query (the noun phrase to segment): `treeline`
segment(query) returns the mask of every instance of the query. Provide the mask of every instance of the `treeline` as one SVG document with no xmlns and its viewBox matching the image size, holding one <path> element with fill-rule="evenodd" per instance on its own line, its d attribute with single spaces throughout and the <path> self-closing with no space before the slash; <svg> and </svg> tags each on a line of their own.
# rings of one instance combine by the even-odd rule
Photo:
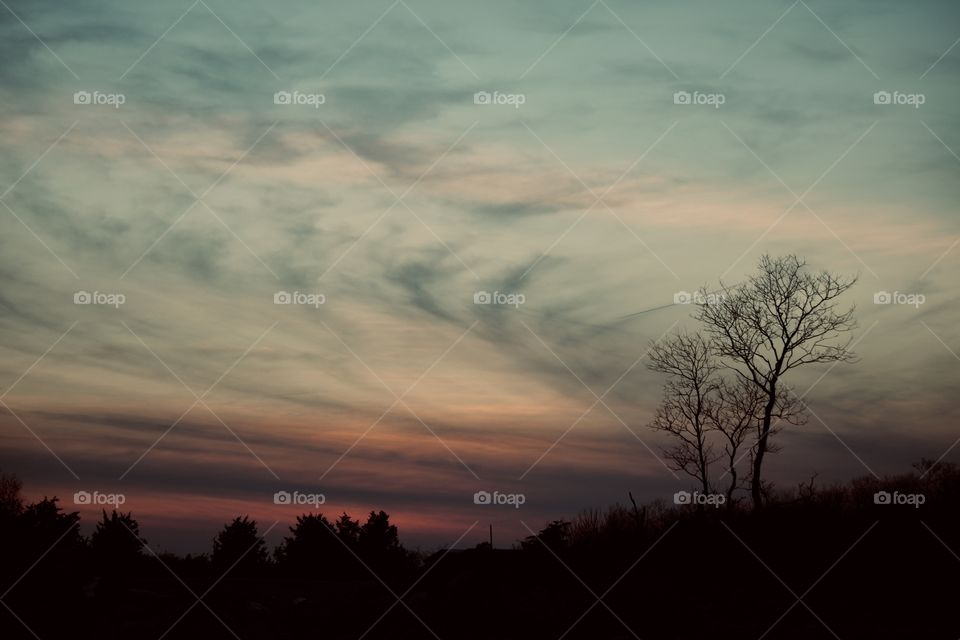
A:
<svg viewBox="0 0 960 640">
<path fill-rule="evenodd" d="M 393 577 L 414 571 L 420 564 L 419 556 L 406 550 L 401 544 L 397 529 L 385 511 L 371 511 L 364 523 L 344 513 L 333 521 L 319 513 L 299 515 L 279 546 L 270 551 L 256 522 L 247 516 L 238 516 L 224 526 L 213 538 L 211 552 L 183 557 L 168 553 L 155 553 L 141 533 L 140 525 L 131 512 L 102 510 L 102 515 L 90 537 L 81 534 L 79 512 L 65 512 L 56 496 L 25 505 L 20 497 L 21 484 L 15 475 L 0 472 L 0 555 L 4 556 L 3 573 L 8 574 L 29 566 L 40 556 L 50 556 L 51 561 L 70 559 L 75 574 L 93 573 L 112 581 L 143 568 L 143 560 L 152 560 L 193 570 L 208 568 L 213 574 L 244 578 L 263 577 L 269 571 L 285 577 L 319 578 L 331 580 L 353 577 L 364 567 L 378 575 Z"/>
<path fill-rule="evenodd" d="M 762 511 L 745 500 L 730 507 L 680 506 L 662 500 L 642 505 L 630 503 L 550 522 L 509 549 L 491 549 L 486 543 L 461 551 L 421 554 L 407 550 L 385 511 L 371 511 L 365 521 L 312 514 L 299 516 L 276 549 L 269 550 L 255 521 L 241 516 L 228 523 L 214 536 L 209 554 L 154 557 L 132 513 L 104 512 L 89 536 L 80 535 L 78 514 L 64 511 L 54 498 L 24 505 L 16 477 L 0 474 L 0 604 L 0 638 L 205 638 L 279 639 L 308 635 L 329 638 L 629 638 L 676 640 L 707 637 L 830 638 L 957 638 L 960 626 L 952 613 L 960 593 L 955 577 L 960 569 L 960 467 L 923 460 L 911 473 L 879 479 L 869 476 L 844 484 L 820 487 L 813 478 L 791 490 L 768 489 Z"/>
</svg>

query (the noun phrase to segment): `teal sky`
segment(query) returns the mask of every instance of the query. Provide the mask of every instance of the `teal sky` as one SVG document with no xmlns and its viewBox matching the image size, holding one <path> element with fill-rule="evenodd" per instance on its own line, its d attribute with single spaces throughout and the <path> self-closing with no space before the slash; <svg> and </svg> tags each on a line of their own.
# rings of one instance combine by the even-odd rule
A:
<svg viewBox="0 0 960 640">
<path fill-rule="evenodd" d="M 960 339 L 958 291 L 960 171 L 960 9 L 951 2 L 463 2 L 259 3 L 204 0 L 145 4 L 3 0 L 0 16 L 0 467 L 20 473 L 30 498 L 88 490 L 120 493 L 161 546 L 192 551 L 219 523 L 243 511 L 266 523 L 294 518 L 270 499 L 287 487 L 325 493 L 330 511 L 386 508 L 410 539 L 427 545 L 456 539 L 474 520 L 495 518 L 506 542 L 524 534 L 514 513 L 477 509 L 470 496 L 479 489 L 526 492 L 522 518 L 533 523 L 624 499 L 628 490 L 649 500 L 685 487 L 653 454 L 664 443 L 647 428 L 663 382 L 636 360 L 671 327 L 693 326 L 688 305 L 673 304 L 675 293 L 743 279 L 763 252 L 803 254 L 814 268 L 861 275 L 848 300 L 858 306 L 857 364 L 798 372 L 790 385 L 809 396 L 810 423 L 783 433 L 769 473 L 783 487 L 818 473 L 825 479 L 899 472 L 921 457 L 956 459 Z M 522 293 L 522 306 L 475 305 L 477 291 Z M 78 291 L 123 294 L 121 307 L 73 304 Z M 323 306 L 274 305 L 278 291 L 323 294 Z M 882 291 L 925 296 L 922 306 L 873 303 Z M 722 96 L 721 106 L 674 104 L 676 93 Z M 275 104 L 276 92 L 324 96 L 321 104 Z M 475 104 L 476 91 L 522 97 L 522 104 Z M 875 103 L 875 92 L 922 97 L 923 105 Z M 77 95 L 122 96 L 123 105 L 74 103 Z"/>
</svg>

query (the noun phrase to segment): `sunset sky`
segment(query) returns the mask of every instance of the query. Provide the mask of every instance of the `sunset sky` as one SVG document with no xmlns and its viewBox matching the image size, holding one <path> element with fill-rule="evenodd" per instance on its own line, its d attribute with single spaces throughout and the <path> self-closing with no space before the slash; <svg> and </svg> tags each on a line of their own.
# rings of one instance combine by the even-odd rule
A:
<svg viewBox="0 0 960 640">
<path fill-rule="evenodd" d="M 0 468 L 20 475 L 30 501 L 55 494 L 90 525 L 98 508 L 73 505 L 73 492 L 123 493 L 151 547 L 202 552 L 223 521 L 248 512 L 275 543 L 301 509 L 273 504 L 276 491 L 323 493 L 328 515 L 386 509 L 409 547 L 449 544 L 479 521 L 462 546 L 485 540 L 487 523 L 503 547 L 550 520 L 619 501 L 664 498 L 690 485 L 656 457 L 666 441 L 648 428 L 664 382 L 642 359 L 653 340 L 694 323 L 674 294 L 743 280 L 763 253 L 804 255 L 812 267 L 861 277 L 846 301 L 857 306 L 856 363 L 794 371 L 787 382 L 809 403 L 809 424 L 783 431 L 768 474 L 779 486 L 904 471 L 921 457 L 959 461 L 960 270 L 960 8 L 954 2 L 748 2 L 632 3 L 621 0 L 477 3 L 406 0 L 352 3 L 183 1 L 151 3 L 2 0 L 0 11 Z M 521 509 L 473 504 L 477 490 L 526 494 Z M 523 295 L 519 306 L 473 303 L 482 291 Z M 273 304 L 278 291 L 323 297 L 323 305 Z M 123 304 L 74 304 L 77 292 L 123 296 Z M 899 293 L 923 304 L 874 304 L 877 292 Z"/>
</svg>

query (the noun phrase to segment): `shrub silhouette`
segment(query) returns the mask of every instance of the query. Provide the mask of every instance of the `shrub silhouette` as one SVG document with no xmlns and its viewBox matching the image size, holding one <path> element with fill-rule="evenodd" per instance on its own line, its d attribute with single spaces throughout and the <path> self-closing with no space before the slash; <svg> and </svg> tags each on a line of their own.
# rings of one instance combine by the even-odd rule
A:
<svg viewBox="0 0 960 640">
<path fill-rule="evenodd" d="M 7 473 L 0 471 L 0 524 L 6 525 L 19 516 L 23 509 L 22 499 L 21 494 L 22 484 L 16 475 Z"/>
<path fill-rule="evenodd" d="M 571 523 L 563 520 L 554 520 L 535 535 L 528 536 L 521 542 L 521 546 L 524 550 L 536 553 L 550 551 L 558 554 L 562 552 L 569 546 L 571 539 L 570 535 Z"/>
<path fill-rule="evenodd" d="M 248 576 L 258 572 L 266 564 L 268 559 L 265 543 L 258 533 L 256 520 L 250 520 L 248 516 L 237 517 L 220 531 L 214 539 L 211 560 L 213 566 L 216 571 L 225 572 L 229 570 L 232 576 Z"/>
<path fill-rule="evenodd" d="M 124 513 L 114 510 L 109 516 L 103 509 L 102 514 L 102 520 L 97 523 L 96 528 L 90 539 L 90 545 L 94 561 L 107 572 L 114 574 L 137 567 L 142 557 L 142 550 L 147 541 L 140 536 L 139 523 L 132 517 L 132 513 Z"/>
<path fill-rule="evenodd" d="M 412 568 L 413 564 L 400 541 L 397 526 L 390 524 L 388 513 L 381 511 L 370 511 L 367 521 L 363 524 L 344 513 L 333 524 L 322 514 L 306 514 L 298 516 L 295 526 L 290 527 L 291 536 L 285 538 L 274 554 L 277 563 L 287 575 L 318 578 L 345 577 L 370 578 L 370 569 L 381 578 L 394 577 L 399 573 Z"/>
<path fill-rule="evenodd" d="M 45 498 L 41 501 L 27 505 L 16 517 L 4 538 L 3 558 L 0 562 L 0 573 L 4 588 L 14 588 L 12 597 L 30 599 L 30 594 L 41 594 L 46 598 L 62 597 L 78 589 L 83 575 L 88 572 L 89 562 L 87 545 L 79 530 L 80 515 L 76 512 L 66 513 L 60 508 L 56 497 Z"/>
<path fill-rule="evenodd" d="M 320 578 L 343 574 L 345 549 L 342 543 L 338 541 L 335 526 L 321 514 L 305 514 L 297 517 L 296 525 L 289 528 L 292 536 L 285 538 L 274 554 L 276 561 L 286 573 L 302 577 Z"/>
<path fill-rule="evenodd" d="M 360 522 L 352 519 L 345 511 L 336 522 L 336 529 L 338 537 L 343 541 L 348 548 L 355 550 L 359 539 L 360 531 Z"/>
<path fill-rule="evenodd" d="M 65 513 L 58 505 L 59 499 L 54 496 L 26 506 L 19 517 L 19 528 L 24 538 L 24 545 L 31 550 L 38 550 L 42 553 L 55 545 L 55 550 L 59 549 L 63 553 L 79 551 L 85 547 L 85 542 L 80 534 L 78 525 L 80 520 L 78 512 Z"/>
<path fill-rule="evenodd" d="M 771 491 L 764 509 L 698 509 L 659 502 L 589 510 L 570 520 L 552 520 L 513 549 L 441 550 L 422 559 L 406 551 L 386 511 L 371 511 L 363 523 L 344 513 L 333 523 L 320 513 L 300 515 L 270 561 L 255 522 L 245 515 L 229 521 L 215 537 L 212 557 L 144 554 L 139 525 L 130 513 L 103 512 L 88 543 L 78 532 L 79 515 L 62 511 L 55 496 L 22 507 L 18 482 L 8 482 L 6 543 L 0 549 L 0 592 L 9 610 L 0 607 L 0 638 L 17 638 L 40 638 L 85 637 L 94 628 L 103 637 L 229 637 L 216 618 L 249 640 L 322 634 L 326 637 L 433 637 L 420 625 L 421 618 L 439 637 L 478 640 L 495 637 L 554 638 L 641 637 L 655 639 L 710 637 L 829 637 L 817 617 L 843 638 L 956 637 L 942 633 L 957 626 L 953 612 L 958 590 L 947 578 L 955 560 L 950 549 L 960 549 L 960 523 L 954 514 L 960 501 L 960 469 L 952 463 L 922 460 L 913 471 L 883 478 L 868 476 L 842 484 L 817 486 L 815 477 L 794 489 Z M 923 494 L 923 508 L 875 502 L 875 493 Z M 804 599 L 817 618 L 793 603 L 789 590 L 803 593 L 816 586 Z M 123 581 L 102 580 L 115 565 L 139 568 L 122 574 Z M 216 619 L 196 603 L 186 585 L 215 613 Z M 377 578 L 402 597 L 403 607 Z"/>
<path fill-rule="evenodd" d="M 358 546 L 360 558 L 374 571 L 383 577 L 390 578 L 397 578 L 413 568 L 413 562 L 399 540 L 398 528 L 390 523 L 388 514 L 381 510 L 377 512 L 371 511 L 366 522 L 360 529 L 358 539 Z"/>
</svg>

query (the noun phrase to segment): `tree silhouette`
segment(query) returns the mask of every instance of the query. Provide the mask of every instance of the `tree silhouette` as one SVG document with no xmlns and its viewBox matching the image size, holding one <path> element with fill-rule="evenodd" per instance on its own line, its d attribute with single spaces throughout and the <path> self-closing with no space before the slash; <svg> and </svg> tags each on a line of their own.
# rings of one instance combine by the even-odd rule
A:
<svg viewBox="0 0 960 640">
<path fill-rule="evenodd" d="M 360 521 L 352 520 L 348 514 L 344 512 L 336 522 L 336 528 L 337 534 L 340 538 L 350 549 L 356 549 L 360 534 Z"/>
<path fill-rule="evenodd" d="M 95 559 L 102 567 L 111 572 L 115 572 L 128 569 L 139 561 L 142 556 L 142 550 L 147 541 L 140 536 L 139 523 L 132 517 L 132 513 L 124 513 L 113 510 L 109 517 L 104 509 L 102 513 L 102 520 L 97 523 L 96 528 L 90 539 L 90 545 Z"/>
<path fill-rule="evenodd" d="M 760 412 L 763 405 L 763 395 L 755 385 L 738 377 L 733 381 L 722 379 L 716 389 L 717 400 L 713 404 L 708 416 L 712 431 L 718 434 L 722 444 L 726 466 L 725 474 L 729 477 L 725 491 L 725 505 L 729 509 L 734 507 L 734 493 L 740 486 L 739 474 L 736 467 L 740 457 L 739 452 L 752 432 L 756 433 L 761 422 Z"/>
<path fill-rule="evenodd" d="M 360 528 L 357 543 L 360 558 L 376 571 L 390 575 L 394 575 L 406 568 L 406 552 L 400 543 L 397 526 L 389 523 L 389 516 L 385 511 L 381 510 L 377 512 L 371 511 L 366 522 Z"/>
<path fill-rule="evenodd" d="M 555 520 L 519 542 L 520 549 L 442 549 L 413 565 L 386 511 L 372 511 L 362 524 L 345 514 L 332 523 L 319 513 L 300 515 L 276 552 L 277 564 L 266 563 L 265 546 L 249 516 L 226 523 L 215 540 L 216 567 L 207 558 L 161 554 L 162 565 L 141 552 L 140 530 L 131 514 L 103 512 L 88 546 L 78 531 L 78 514 L 62 512 L 55 497 L 25 506 L 11 520 L 17 542 L 0 548 L 0 583 L 5 607 L 0 607 L 0 638 L 54 638 L 90 635 L 84 630 L 98 628 L 107 636 L 161 637 L 175 627 L 177 637 L 227 637 L 217 619 L 251 639 L 316 636 L 321 623 L 324 637 L 353 637 L 380 621 L 379 637 L 424 637 L 421 618 L 438 637 L 471 639 L 502 637 L 506 627 L 514 638 L 566 638 L 626 637 L 623 627 L 656 638 L 705 637 L 757 637 L 771 628 L 771 618 L 787 605 L 780 592 L 757 588 L 758 580 L 768 579 L 767 562 L 790 585 L 814 578 L 830 560 L 841 565 L 817 586 L 815 609 L 843 637 L 939 637 L 952 625 L 956 588 L 931 578 L 960 543 L 956 506 L 960 500 L 960 468 L 944 459 L 921 460 L 914 472 L 880 478 L 867 476 L 842 484 L 770 491 L 766 509 L 692 512 L 656 502 L 587 510 L 571 521 Z M 764 399 L 755 386 L 721 370 L 712 408 L 704 420 L 718 456 L 724 435 L 712 422 L 747 416 L 737 428 L 744 445 L 758 433 Z M 815 620 L 783 614 L 774 626 L 785 637 L 809 637 Z M 680 598 L 704 575 L 721 576 L 725 587 L 707 598 Z M 126 558 L 141 565 L 118 580 L 106 580 L 108 564 Z M 591 601 L 582 586 L 600 595 L 614 616 L 590 614 Z M 184 585 L 202 596 L 211 614 L 187 615 L 199 605 L 185 595 Z M 772 614 L 727 616 L 721 612 L 741 608 L 747 596 L 751 607 Z M 401 594 L 413 615 L 388 615 L 399 605 L 393 596 Z M 249 579 L 217 581 L 238 560 L 234 570 Z M 922 507 L 907 506 L 895 497 L 923 496 Z M 733 541 L 730 532 L 740 539 L 763 563 Z M 886 553 L 899 547 L 911 550 L 908 554 Z M 374 569 L 374 578 L 352 554 Z M 873 616 L 879 605 L 890 612 Z"/>
<path fill-rule="evenodd" d="M 231 570 L 232 574 L 241 575 L 253 573 L 263 567 L 267 562 L 267 553 L 265 544 L 258 532 L 255 520 L 250 520 L 248 516 L 235 518 L 220 531 L 214 539 L 211 561 L 215 568 L 220 571 Z"/>
<path fill-rule="evenodd" d="M 6 524 L 21 513 L 23 509 L 22 497 L 21 496 L 22 484 L 18 477 L 14 474 L 0 471 L 0 523 Z"/>
<path fill-rule="evenodd" d="M 0 574 L 6 574 L 6 578 L 15 579 L 14 574 L 23 576 L 23 581 L 19 583 L 18 589 L 28 593 L 32 589 L 46 588 L 44 595 L 68 592 L 75 587 L 80 578 L 78 568 L 86 564 L 88 548 L 79 528 L 80 515 L 76 512 L 65 513 L 58 505 L 58 498 L 45 498 L 41 501 L 27 505 L 13 523 L 11 540 L 5 541 L 4 560 L 0 564 Z"/>
<path fill-rule="evenodd" d="M 762 467 L 774 426 L 773 419 L 778 416 L 789 421 L 799 415 L 791 406 L 789 392 L 782 384 L 782 377 L 790 371 L 806 364 L 848 361 L 854 358 L 849 348 L 850 340 L 836 345 L 833 340 L 856 327 L 852 307 L 844 311 L 837 310 L 836 299 L 854 285 L 858 278 L 843 278 L 825 271 L 810 274 L 805 261 L 794 255 L 775 257 L 765 255 L 760 258 L 758 272 L 737 286 L 722 286 L 722 296 L 706 296 L 694 316 L 703 323 L 714 350 L 728 368 L 762 394 L 763 402 L 757 438 L 752 450 L 751 493 L 755 509 L 762 505 Z"/>
<path fill-rule="evenodd" d="M 43 550 L 48 548 L 55 543 L 62 549 L 74 549 L 84 546 L 84 541 L 79 532 L 78 524 L 80 519 L 78 512 L 65 513 L 59 506 L 57 497 L 45 498 L 39 502 L 30 504 L 25 507 L 20 517 L 22 528 L 30 545 Z"/>
<path fill-rule="evenodd" d="M 362 525 L 344 512 L 333 524 L 321 514 L 305 514 L 298 517 L 295 526 L 290 527 L 291 536 L 285 538 L 273 555 L 284 572 L 302 577 L 342 577 L 366 574 L 360 561 L 379 574 L 390 576 L 411 566 L 407 561 L 407 553 L 400 543 L 397 526 L 390 524 L 388 513 L 371 511 L 366 522 Z"/>
<path fill-rule="evenodd" d="M 554 520 L 541 530 L 535 535 L 528 536 L 521 541 L 521 546 L 524 550 L 536 553 L 544 550 L 545 547 L 558 554 L 568 547 L 571 541 L 571 523 L 563 520 Z"/>
<path fill-rule="evenodd" d="M 400 545 L 397 526 L 389 524 L 389 515 L 382 510 L 378 512 L 371 511 L 365 524 L 360 528 L 358 541 L 361 552 L 368 553 L 392 552 L 401 549 Z"/>
<path fill-rule="evenodd" d="M 342 557 L 345 551 L 341 543 L 336 540 L 335 527 L 321 514 L 305 514 L 297 517 L 296 525 L 289 528 L 292 536 L 286 537 L 275 552 L 275 557 L 280 565 L 289 572 L 302 576 L 318 577 L 339 572 Z"/>
<path fill-rule="evenodd" d="M 673 467 L 697 480 L 703 493 L 712 493 L 724 477 L 729 477 L 724 491 L 728 508 L 733 506 L 733 495 L 740 483 L 736 467 L 742 446 L 760 422 L 762 395 L 756 387 L 737 377 L 731 380 L 724 376 L 725 371 L 710 341 L 701 334 L 680 333 L 651 346 L 649 369 L 668 375 L 662 399 L 650 427 L 671 435 L 674 444 L 663 449 L 663 454 Z M 725 474 L 714 480 L 711 475 L 711 465 L 722 458 L 726 463 Z"/>
<path fill-rule="evenodd" d="M 718 457 L 713 454 L 713 446 L 708 440 L 708 431 L 712 425 L 711 417 L 716 418 L 719 414 L 717 404 L 720 380 L 717 374 L 720 367 L 711 350 L 709 342 L 701 335 L 681 333 L 651 347 L 648 368 L 668 376 L 661 403 L 650 426 L 655 430 L 666 432 L 672 436 L 675 444 L 663 450 L 664 456 L 672 463 L 675 470 L 685 473 L 699 482 L 703 493 L 710 493 L 709 467 Z"/>
</svg>

